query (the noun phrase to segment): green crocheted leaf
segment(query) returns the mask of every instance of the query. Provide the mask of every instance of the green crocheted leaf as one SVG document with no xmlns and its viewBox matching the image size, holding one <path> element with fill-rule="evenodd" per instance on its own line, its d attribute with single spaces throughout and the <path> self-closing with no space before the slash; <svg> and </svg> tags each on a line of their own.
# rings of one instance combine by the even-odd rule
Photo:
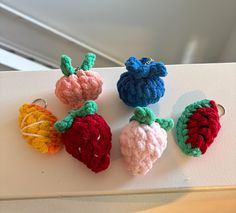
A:
<svg viewBox="0 0 236 213">
<path fill-rule="evenodd" d="M 95 114 L 97 111 L 97 103 L 96 105 L 95 101 L 89 100 L 91 101 L 86 101 L 84 105 L 79 109 L 73 110 L 68 113 L 74 117 L 78 117 L 78 116 L 80 117 L 88 115 Z"/>
<path fill-rule="evenodd" d="M 174 127 L 174 123 L 173 119 L 170 118 L 166 119 L 157 118 L 156 116 L 150 108 L 146 107 L 136 107 L 134 113 L 134 114 L 130 119 L 130 121 L 134 121 L 133 120 L 137 121 L 141 124 L 144 124 L 151 125 L 155 122 L 159 123 L 161 127 L 167 131 L 171 130 Z"/>
<path fill-rule="evenodd" d="M 59 121 L 58 121 L 54 124 L 54 128 L 58 131 L 60 132 L 64 132 L 65 130 L 70 128 L 73 122 L 74 118 L 71 116 L 70 115 L 66 116 L 63 120 Z"/>
<path fill-rule="evenodd" d="M 81 69 L 85 71 L 89 70 L 94 66 L 96 58 L 96 55 L 92 53 L 87 53 L 84 58 L 84 60 L 80 68 Z"/>
<path fill-rule="evenodd" d="M 75 70 L 73 66 L 72 65 L 72 60 L 69 56 L 65 55 L 62 55 L 61 58 L 61 62 L 60 67 L 64 75 L 67 76 L 74 74 L 75 74 Z"/>
<path fill-rule="evenodd" d="M 155 122 L 156 117 L 155 115 L 151 109 L 147 107 L 136 107 L 134 113 L 134 114 L 130 119 L 130 121 L 134 121 L 133 120 L 137 121 L 142 124 L 145 124 L 150 125 Z"/>
<path fill-rule="evenodd" d="M 157 118 L 156 118 L 155 122 L 159 123 L 161 127 L 167 131 L 170 131 L 174 126 L 174 120 L 170 118 L 165 119 Z"/>
<path fill-rule="evenodd" d="M 69 128 L 70 128 L 73 122 L 76 117 L 83 117 L 83 116 L 95 114 L 97 111 L 97 104 L 93 101 L 92 100 L 85 102 L 85 104 L 79 109 L 78 109 L 70 111 L 66 117 L 62 120 L 61 121 L 57 121 L 54 126 L 56 130 L 60 132 L 64 132 Z"/>
</svg>

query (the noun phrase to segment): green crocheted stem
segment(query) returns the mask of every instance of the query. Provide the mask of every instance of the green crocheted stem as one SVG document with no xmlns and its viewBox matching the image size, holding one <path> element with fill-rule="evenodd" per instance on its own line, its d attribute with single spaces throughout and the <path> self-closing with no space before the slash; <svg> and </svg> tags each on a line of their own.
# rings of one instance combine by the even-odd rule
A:
<svg viewBox="0 0 236 213">
<path fill-rule="evenodd" d="M 150 125 L 155 122 L 156 117 L 152 110 L 150 108 L 146 107 L 136 107 L 134 111 L 134 115 L 130 118 L 130 121 L 134 121 L 133 120 L 137 121 L 141 124 L 145 124 Z"/>
<path fill-rule="evenodd" d="M 79 109 L 70 111 L 66 117 L 62 120 L 61 121 L 57 121 L 54 126 L 56 130 L 60 132 L 64 132 L 69 128 L 70 128 L 73 122 L 76 117 L 83 117 L 83 116 L 95 114 L 97 111 L 97 104 L 93 101 L 88 101 Z"/>
<path fill-rule="evenodd" d="M 174 126 L 174 120 L 170 118 L 164 119 L 158 118 L 154 121 L 160 124 L 158 125 L 162 126 L 160 127 L 166 130 L 167 132 L 171 130 Z"/>
<path fill-rule="evenodd" d="M 69 56 L 65 55 L 62 55 L 61 58 L 61 62 L 60 67 L 62 71 L 65 76 L 71 76 L 69 75 L 75 74 L 75 70 L 73 66 L 72 65 L 72 60 Z"/>
<path fill-rule="evenodd" d="M 205 100 L 198 101 L 194 103 L 187 106 L 182 114 L 178 120 L 177 124 L 176 125 L 176 130 L 177 142 L 182 151 L 187 155 L 192 156 L 198 157 L 199 156 L 202 154 L 201 150 L 198 148 L 192 148 L 190 143 L 186 143 L 189 137 L 188 138 L 188 133 L 187 124 L 189 119 L 192 115 L 198 108 L 205 107 L 211 107 L 209 99 L 203 99 Z"/>
<path fill-rule="evenodd" d="M 166 129 L 164 130 L 169 131 L 174 127 L 174 123 L 173 119 L 169 118 L 165 119 L 157 118 L 156 116 L 150 108 L 146 107 L 136 107 L 134 113 L 135 114 L 131 117 L 130 121 L 134 121 L 133 120 L 137 121 L 141 124 L 145 124 L 150 125 L 156 122 L 160 124 L 161 128 Z"/>
<path fill-rule="evenodd" d="M 96 58 L 96 55 L 92 53 L 87 53 L 84 58 L 84 60 L 80 68 L 81 69 L 85 71 L 89 70 L 94 66 Z"/>
</svg>

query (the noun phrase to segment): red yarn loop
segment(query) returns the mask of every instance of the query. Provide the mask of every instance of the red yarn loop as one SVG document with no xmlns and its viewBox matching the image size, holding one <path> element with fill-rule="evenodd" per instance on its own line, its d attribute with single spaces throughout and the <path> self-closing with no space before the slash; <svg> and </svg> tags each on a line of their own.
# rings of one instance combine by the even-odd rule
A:
<svg viewBox="0 0 236 213">
<path fill-rule="evenodd" d="M 96 173 L 107 169 L 110 163 L 110 151 L 112 146 L 111 141 L 112 136 L 110 128 L 106 122 L 101 116 L 97 114 L 87 115 L 83 117 L 76 117 L 73 122 L 72 126 L 65 132 L 62 135 L 62 140 L 65 146 L 67 152 L 77 159 L 85 164 L 91 170 Z"/>
</svg>

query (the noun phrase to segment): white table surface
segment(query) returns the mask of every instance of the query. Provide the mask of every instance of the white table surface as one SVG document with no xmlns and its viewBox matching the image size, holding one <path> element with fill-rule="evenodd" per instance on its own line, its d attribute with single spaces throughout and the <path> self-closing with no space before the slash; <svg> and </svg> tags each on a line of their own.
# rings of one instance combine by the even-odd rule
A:
<svg viewBox="0 0 236 213">
<path fill-rule="evenodd" d="M 104 91 L 97 101 L 99 108 L 99 112 L 111 126 L 113 133 L 113 146 L 111 154 L 111 167 L 105 172 L 98 174 L 94 174 L 64 151 L 54 156 L 43 156 L 33 150 L 25 144 L 21 137 L 17 124 L 18 107 L 23 103 L 40 97 L 48 100 L 48 109 L 54 112 L 59 118 L 63 118 L 67 112 L 67 108 L 58 101 L 53 94 L 55 82 L 61 75 L 60 71 L 24 72 L 0 72 L 0 113 L 2 120 L 0 124 L 0 170 L 0 198 L 4 199 L 13 198 L 53 197 L 62 196 L 132 192 L 133 193 L 144 192 L 176 191 L 184 188 L 193 189 L 234 188 L 236 184 L 236 145 L 235 141 L 236 135 L 235 127 L 236 107 L 236 63 L 228 64 L 168 65 L 169 75 L 165 78 L 166 88 L 166 93 L 159 103 L 149 106 L 161 117 L 172 117 L 176 120 L 187 104 L 206 98 L 214 99 L 226 108 L 226 114 L 221 120 L 222 128 L 215 142 L 205 155 L 198 158 L 186 157 L 178 148 L 174 139 L 174 131 L 169 134 L 168 147 L 162 158 L 158 160 L 151 172 L 142 177 L 133 177 L 126 171 L 119 153 L 118 138 L 121 129 L 128 120 L 132 113 L 132 109 L 127 107 L 119 100 L 115 85 L 124 68 L 104 68 L 96 69 L 102 76 L 104 80 Z"/>
</svg>

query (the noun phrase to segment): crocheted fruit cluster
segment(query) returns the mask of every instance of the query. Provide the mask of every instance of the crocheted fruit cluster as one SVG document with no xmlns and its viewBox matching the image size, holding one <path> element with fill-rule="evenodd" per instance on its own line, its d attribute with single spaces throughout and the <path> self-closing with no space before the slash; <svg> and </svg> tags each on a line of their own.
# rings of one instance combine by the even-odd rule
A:
<svg viewBox="0 0 236 213">
<path fill-rule="evenodd" d="M 157 159 L 160 158 L 167 146 L 167 135 L 166 131 L 168 131 L 173 128 L 174 124 L 173 119 L 163 119 L 157 118 L 151 110 L 151 109 L 144 107 L 137 107 L 134 112 L 134 116 L 130 120 L 130 122 L 122 131 L 119 139 L 121 152 L 126 163 L 129 171 L 134 175 L 144 175 L 150 170 Z"/>
<path fill-rule="evenodd" d="M 90 100 L 96 100 L 99 95 L 102 91 L 102 86 L 103 82 L 99 74 L 96 72 L 89 70 L 93 67 L 96 57 L 93 53 L 89 53 L 85 55 L 85 58 L 80 68 L 76 70 L 72 65 L 72 61 L 70 57 L 66 55 L 61 55 L 61 69 L 64 75 L 64 76 L 59 79 L 56 84 L 55 94 L 64 104 L 68 105 L 73 108 L 78 108 L 83 105 L 85 101 Z"/>
<path fill-rule="evenodd" d="M 164 82 L 160 77 L 164 77 L 168 74 L 165 65 L 162 63 L 153 61 L 148 58 L 144 58 L 140 59 L 140 60 L 134 57 L 130 57 L 125 63 L 126 69 L 129 71 L 122 73 L 119 80 L 117 83 L 117 87 L 119 95 L 123 102 L 129 106 L 134 107 L 140 106 L 144 107 L 150 104 L 153 104 L 159 101 L 159 99 L 163 96 L 165 91 Z"/>
<path fill-rule="evenodd" d="M 62 132 L 62 141 L 65 146 L 67 152 L 71 154 L 73 157 L 82 162 L 90 169 L 94 172 L 99 172 L 107 169 L 110 163 L 110 151 L 112 146 L 111 141 L 112 137 L 110 128 L 104 119 L 100 115 L 96 114 L 97 110 L 97 104 L 93 101 L 87 101 L 80 109 L 71 111 L 68 116 L 61 121 L 56 122 L 55 127 L 59 132 Z"/>
<path fill-rule="evenodd" d="M 177 132 L 177 142 L 179 146 L 184 153 L 188 155 L 197 157 L 205 153 L 209 147 L 213 142 L 219 131 L 221 127 L 219 120 L 219 116 L 218 111 L 216 104 L 213 100 L 205 99 L 194 103 L 187 106 L 181 116 L 178 120 L 176 127 Z"/>
<path fill-rule="evenodd" d="M 42 153 L 46 153 L 53 154 L 57 152 L 61 149 L 61 142 L 60 133 L 59 133 L 54 129 L 54 125 L 57 119 L 56 118 L 53 114 L 44 108 L 38 105 L 34 104 L 24 104 L 20 107 L 19 112 L 20 112 L 18 120 L 19 120 L 19 124 L 22 134 L 25 139 L 30 145 L 37 150 Z"/>
</svg>

